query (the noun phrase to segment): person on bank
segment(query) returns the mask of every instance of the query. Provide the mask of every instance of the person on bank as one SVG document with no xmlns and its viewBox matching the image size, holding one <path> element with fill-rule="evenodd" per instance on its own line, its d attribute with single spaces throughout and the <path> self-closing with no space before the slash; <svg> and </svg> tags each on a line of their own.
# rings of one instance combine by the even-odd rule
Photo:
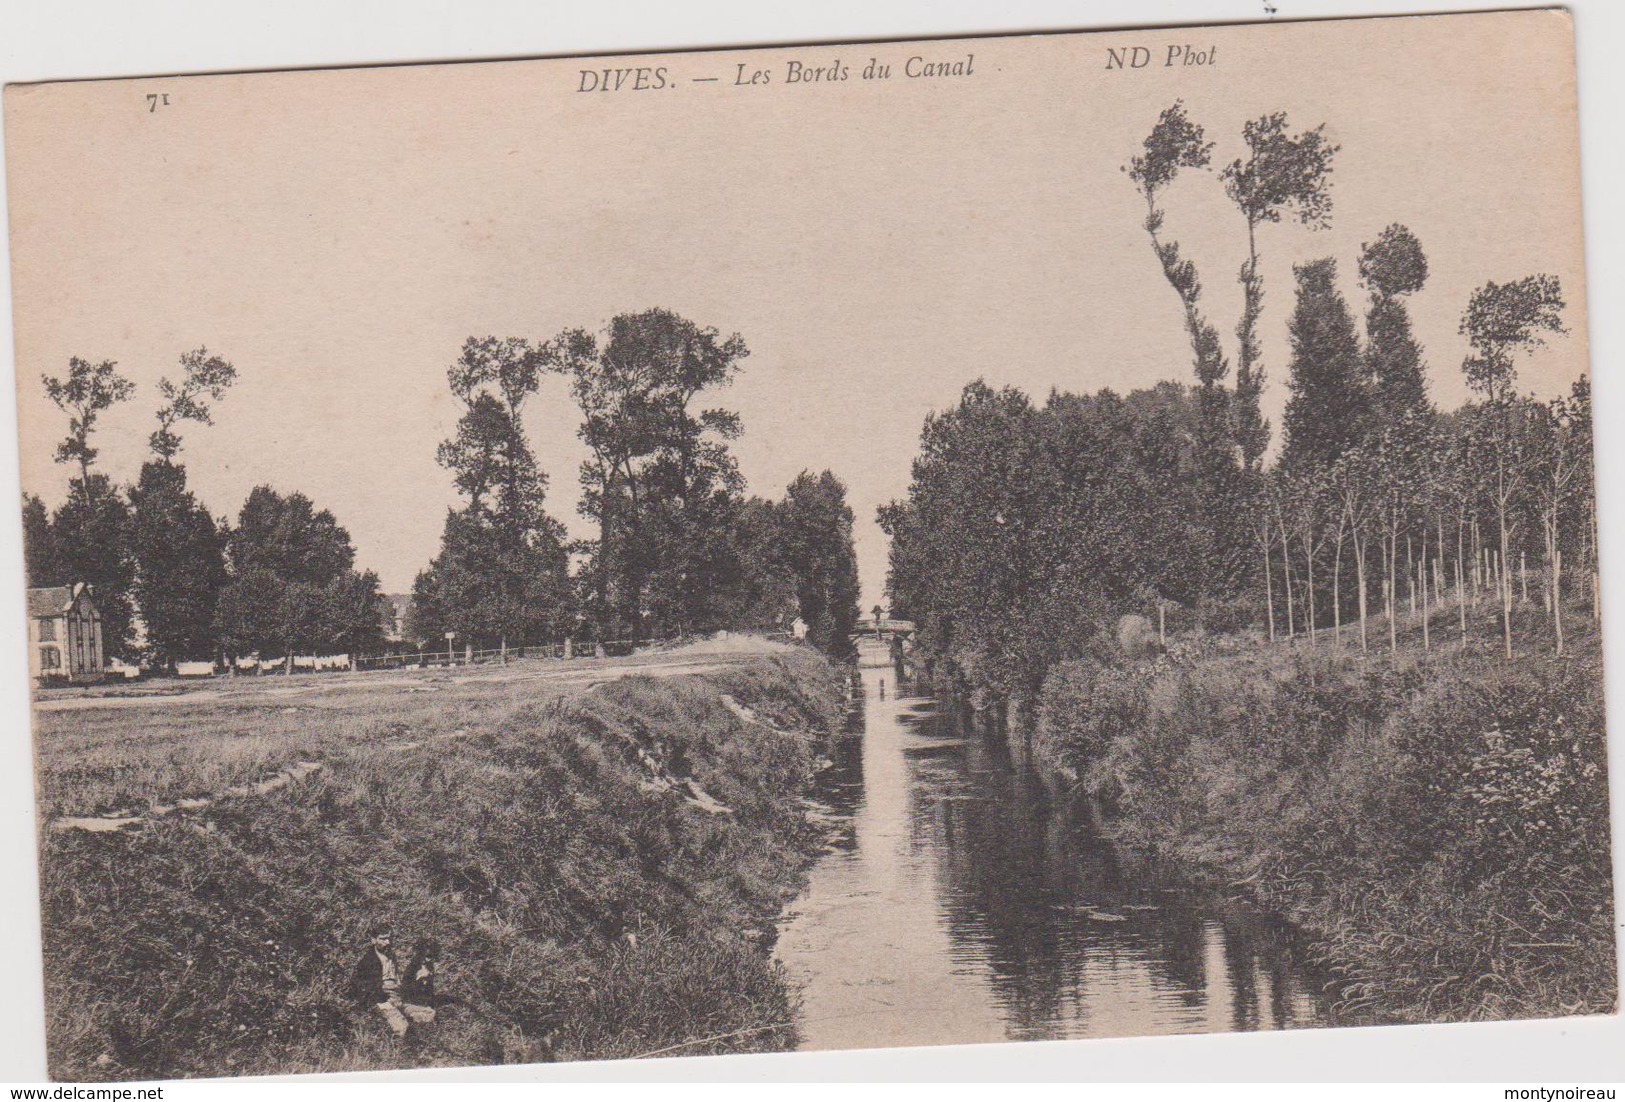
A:
<svg viewBox="0 0 1625 1102">
<path fill-rule="evenodd" d="M 435 993 L 435 979 L 439 955 L 438 942 L 430 937 L 418 940 L 402 979 L 401 994 L 406 1005 L 427 1010 L 429 1020 L 433 1020 L 437 1005 Z"/>
<path fill-rule="evenodd" d="M 403 988 L 403 976 L 394 956 L 392 932 L 387 925 L 378 925 L 371 932 L 371 941 L 356 964 L 351 980 L 352 995 L 364 1006 L 370 1006 L 380 1015 L 397 1038 L 405 1038 L 412 1024 L 426 1025 L 434 1020 L 435 1013 L 432 1007 L 408 1001 Z M 431 997 L 433 968 L 431 963 L 428 968 Z"/>
</svg>

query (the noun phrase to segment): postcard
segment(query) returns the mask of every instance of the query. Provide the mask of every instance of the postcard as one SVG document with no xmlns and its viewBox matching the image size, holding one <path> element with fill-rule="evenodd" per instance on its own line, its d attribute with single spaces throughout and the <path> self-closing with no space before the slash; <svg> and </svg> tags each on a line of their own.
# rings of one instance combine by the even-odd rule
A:
<svg viewBox="0 0 1625 1102">
<path fill-rule="evenodd" d="M 1618 1000 L 1572 19 L 1545 10 L 10 85 L 4 95 L 26 574 L 49 1066 L 59 1080 L 162 1079 L 1613 1014 Z"/>
</svg>

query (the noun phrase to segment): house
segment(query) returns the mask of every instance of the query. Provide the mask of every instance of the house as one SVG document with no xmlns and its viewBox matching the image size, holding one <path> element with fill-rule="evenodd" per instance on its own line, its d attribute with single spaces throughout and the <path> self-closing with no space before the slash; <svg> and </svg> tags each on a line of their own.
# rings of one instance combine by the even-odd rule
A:
<svg viewBox="0 0 1625 1102">
<path fill-rule="evenodd" d="M 385 640 L 392 643 L 400 643 L 406 639 L 407 622 L 413 603 L 411 595 L 403 594 L 389 594 L 383 596 L 383 632 Z"/>
<path fill-rule="evenodd" d="M 29 621 L 28 648 L 31 676 L 41 682 L 68 682 L 81 683 L 99 681 L 105 676 L 101 618 L 93 603 L 90 586 L 82 583 L 72 585 L 29 589 L 27 595 Z"/>
</svg>

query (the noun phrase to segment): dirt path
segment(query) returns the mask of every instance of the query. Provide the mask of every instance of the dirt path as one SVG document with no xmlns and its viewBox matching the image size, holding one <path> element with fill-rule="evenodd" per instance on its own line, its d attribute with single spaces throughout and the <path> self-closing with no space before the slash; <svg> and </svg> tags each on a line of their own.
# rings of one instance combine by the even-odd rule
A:
<svg viewBox="0 0 1625 1102">
<path fill-rule="evenodd" d="M 223 703 L 241 704 L 351 692 L 406 691 L 433 691 L 473 684 L 541 682 L 585 689 L 629 676 L 669 677 L 712 672 L 750 662 L 755 652 L 717 652 L 698 649 L 611 659 L 554 660 L 517 658 L 506 666 L 480 666 L 433 670 L 412 669 L 348 673 L 312 673 L 234 678 L 225 676 L 192 684 L 170 682 L 153 689 L 135 688 L 93 689 L 71 696 L 48 692 L 36 696 L 33 707 L 40 713 L 133 708 L 180 708 Z"/>
<path fill-rule="evenodd" d="M 506 666 L 435 672 L 413 670 L 347 674 L 303 675 L 301 680 L 262 685 L 257 678 L 225 679 L 195 688 L 165 688 L 145 693 L 127 690 L 37 701 L 40 711 L 81 711 L 145 707 L 170 708 L 222 703 L 273 705 L 295 696 L 304 703 L 344 692 L 438 692 L 470 685 L 543 682 L 583 694 L 631 675 L 663 678 L 716 672 L 755 661 L 762 652 L 757 648 L 732 647 L 720 651 L 700 646 L 673 652 L 570 663 L 546 660 L 517 660 Z M 259 780 L 152 806 L 142 811 L 128 810 L 96 815 L 69 815 L 50 820 L 51 830 L 105 832 L 134 828 L 181 811 L 202 812 L 222 800 L 267 795 L 324 769 L 322 761 L 299 761 Z M 656 793 L 676 790 L 685 801 L 711 814 L 733 813 L 689 779 L 668 774 L 659 764 L 643 755 L 650 777 L 644 784 L 645 791 Z M 389 750 L 406 751 L 471 734 L 464 727 L 425 739 L 403 740 L 386 745 Z M 723 693 L 724 704 L 747 722 L 762 722 L 750 711 Z"/>
</svg>

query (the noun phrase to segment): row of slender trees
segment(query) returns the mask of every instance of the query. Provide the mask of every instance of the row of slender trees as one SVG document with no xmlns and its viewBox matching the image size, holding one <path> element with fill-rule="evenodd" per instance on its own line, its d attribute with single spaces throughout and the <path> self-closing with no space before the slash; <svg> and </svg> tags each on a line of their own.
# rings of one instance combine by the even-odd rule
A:
<svg viewBox="0 0 1625 1102">
<path fill-rule="evenodd" d="M 439 555 L 414 583 L 412 633 L 428 638 L 455 631 L 462 638 L 501 648 L 573 635 L 604 640 L 644 640 L 726 628 L 784 628 L 799 616 L 816 646 L 844 654 L 857 614 L 857 579 L 851 513 L 842 483 L 830 472 L 800 474 L 779 502 L 745 495 L 745 482 L 728 445 L 743 431 L 738 414 L 701 403 L 736 377 L 748 352 L 743 342 L 659 308 L 615 317 L 601 336 L 573 328 L 548 341 L 470 337 L 448 372 L 449 389 L 463 410 L 454 435 L 440 445 L 436 458 L 451 472 L 463 503 L 448 512 Z M 580 513 L 595 524 L 597 537 L 572 544 L 545 506 L 547 476 L 538 467 L 523 424 L 526 404 L 550 377 L 561 378 L 581 416 L 578 434 L 589 455 L 580 468 Z"/>
<path fill-rule="evenodd" d="M 231 654 L 265 653 L 291 657 L 296 649 L 354 652 L 376 646 L 382 637 L 378 576 L 354 569 L 355 551 L 347 532 L 300 493 L 283 496 L 265 485 L 252 490 L 234 522 L 215 518 L 189 489 L 180 433 L 185 424 L 211 425 L 214 407 L 238 378 L 232 363 L 201 348 L 181 355 L 177 377 L 160 379 L 156 426 L 149 438 L 150 455 L 134 484 L 121 487 L 96 467 L 95 433 L 103 413 L 135 396 L 135 386 L 111 362 L 71 358 L 65 375 L 41 377 L 47 396 L 68 418 L 69 433 L 56 449 L 57 461 L 74 467 L 65 501 L 52 512 L 37 495 L 24 495 L 23 516 L 26 569 L 30 586 L 91 583 L 102 618 L 104 650 L 111 656 L 146 659 L 158 666 Z"/>
<path fill-rule="evenodd" d="M 1296 266 L 1281 447 L 1270 460 L 1271 427 L 1258 406 L 1265 375 L 1259 333 L 1265 314 L 1260 250 L 1276 223 L 1329 226 L 1335 147 L 1320 127 L 1294 132 L 1281 112 L 1245 124 L 1240 155 L 1217 174 L 1246 232 L 1233 364 L 1207 307 L 1197 267 L 1171 233 L 1165 199 L 1176 176 L 1211 169 L 1213 145 L 1177 102 L 1164 111 L 1125 171 L 1146 205 L 1144 224 L 1157 262 L 1179 302 L 1195 380 L 1120 396 L 1053 393 L 1041 408 L 1017 391 L 969 385 L 957 408 L 928 417 L 908 497 L 881 510 L 880 521 L 892 538 L 889 587 L 896 611 L 919 622 L 923 655 L 996 699 L 1032 699 L 1049 665 L 1101 645 L 1103 626 L 1132 611 L 1199 621 L 1218 631 L 1256 627 L 1269 635 L 1360 647 L 1468 643 L 1484 633 L 1489 612 L 1506 656 L 1537 639 L 1563 653 L 1566 615 L 1596 614 L 1596 553 L 1589 388 L 1582 378 L 1561 398 L 1541 402 L 1518 391 L 1518 359 L 1563 331 L 1563 288 L 1550 274 L 1482 284 L 1465 305 L 1458 328 L 1469 349 L 1461 368 L 1472 399 L 1460 409 L 1440 413 L 1429 398 L 1425 354 L 1414 334 L 1409 301 L 1427 285 L 1428 263 L 1421 243 L 1405 225 L 1389 225 L 1360 249 L 1356 270 L 1367 300 L 1360 320 L 1344 295 L 1333 256 Z"/>
<path fill-rule="evenodd" d="M 749 496 L 728 443 L 741 433 L 736 413 L 694 406 L 736 376 L 745 345 L 661 309 L 616 317 L 602 338 L 574 329 L 549 342 L 471 337 L 446 375 L 462 413 L 455 432 L 436 452 L 463 501 L 447 513 L 439 553 L 415 581 L 409 633 L 431 641 L 450 631 L 473 646 L 506 647 L 563 639 L 644 640 L 726 628 L 786 628 L 799 616 L 816 646 L 845 654 L 859 612 L 852 517 L 841 481 L 829 472 L 800 474 L 777 501 Z M 46 393 L 70 422 L 56 459 L 75 468 L 65 501 L 52 512 L 38 496 L 25 495 L 23 513 L 29 583 L 35 586 L 88 582 L 95 587 L 107 653 L 164 667 L 179 661 L 254 654 L 365 653 L 383 648 L 386 607 L 374 572 L 357 570 L 349 532 L 302 494 L 255 487 L 233 521 L 214 517 L 188 486 L 180 432 L 187 423 L 206 425 L 238 375 L 230 362 L 201 349 L 181 356 L 179 376 L 161 380 L 150 456 L 133 485 L 120 487 L 97 468 L 96 430 L 103 413 L 134 396 L 136 387 L 111 363 L 71 359 L 66 375 L 43 377 Z M 538 466 L 523 423 L 527 405 L 548 378 L 562 378 L 582 415 L 579 434 L 590 455 L 580 469 L 583 514 L 597 523 L 598 538 L 574 543 L 546 508 L 547 475 Z"/>
</svg>

